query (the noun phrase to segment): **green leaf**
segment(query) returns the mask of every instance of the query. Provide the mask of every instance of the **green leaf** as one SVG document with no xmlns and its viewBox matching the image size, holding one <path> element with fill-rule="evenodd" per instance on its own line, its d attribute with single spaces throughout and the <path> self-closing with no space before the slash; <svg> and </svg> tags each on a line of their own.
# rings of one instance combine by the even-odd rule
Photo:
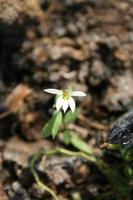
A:
<svg viewBox="0 0 133 200">
<path fill-rule="evenodd" d="M 88 154 L 92 154 L 93 152 L 93 151 L 89 145 L 83 140 L 75 133 L 72 131 L 71 131 L 70 135 L 71 135 L 70 139 L 70 143 L 75 147 L 80 150 Z"/>
<path fill-rule="evenodd" d="M 127 177 L 131 178 L 132 177 L 133 179 L 133 170 L 132 166 L 128 165 L 130 164 L 125 164 L 124 166 L 124 170 Z"/>
<path fill-rule="evenodd" d="M 74 112 L 70 111 L 67 112 L 64 117 L 64 123 L 67 124 L 73 122 L 75 119 L 76 121 L 76 119 L 78 116 L 80 112 L 80 108 L 76 108 Z"/>
<path fill-rule="evenodd" d="M 124 157 L 124 160 L 128 161 L 133 160 L 133 155 L 132 157 L 133 153 L 133 150 L 131 149 L 121 149 L 123 148 L 120 149 L 123 159 Z"/>
<path fill-rule="evenodd" d="M 42 134 L 44 138 L 46 138 L 52 135 L 52 136 L 54 139 L 57 134 L 60 127 L 62 123 L 62 112 L 57 112 L 55 113 L 54 114 L 51 120 L 50 119 L 48 123 L 45 123 L 47 124 L 43 127 L 42 132 Z"/>
<path fill-rule="evenodd" d="M 42 130 L 42 135 L 44 138 L 48 138 L 51 134 L 51 129 L 50 122 L 51 121 L 47 122 L 44 126 Z"/>
<path fill-rule="evenodd" d="M 53 117 L 51 121 L 52 133 L 53 140 L 55 138 L 61 125 L 62 125 L 62 112 L 60 111 L 58 112 L 56 112 Z"/>
<path fill-rule="evenodd" d="M 65 130 L 64 133 L 63 142 L 67 145 L 70 143 L 71 137 L 69 130 Z"/>
</svg>

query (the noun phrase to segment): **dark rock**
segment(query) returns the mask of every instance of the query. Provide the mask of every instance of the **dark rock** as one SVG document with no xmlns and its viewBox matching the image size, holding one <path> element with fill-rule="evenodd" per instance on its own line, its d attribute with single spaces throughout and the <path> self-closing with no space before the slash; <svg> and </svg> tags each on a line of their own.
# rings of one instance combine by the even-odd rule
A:
<svg viewBox="0 0 133 200">
<path fill-rule="evenodd" d="M 113 124 L 111 129 L 110 130 L 108 134 L 108 136 L 107 140 L 111 143 L 115 144 L 119 144 L 125 148 L 133 148 L 133 109 L 132 111 L 128 113 L 123 116 L 117 121 Z"/>
</svg>

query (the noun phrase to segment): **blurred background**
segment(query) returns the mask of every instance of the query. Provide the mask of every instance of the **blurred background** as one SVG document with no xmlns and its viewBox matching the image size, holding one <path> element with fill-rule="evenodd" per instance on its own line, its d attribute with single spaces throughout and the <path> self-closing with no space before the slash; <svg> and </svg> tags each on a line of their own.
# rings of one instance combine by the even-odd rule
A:
<svg viewBox="0 0 133 200">
<path fill-rule="evenodd" d="M 112 166 L 116 166 L 120 169 L 123 161 L 119 153 L 107 151 L 100 148 L 106 141 L 108 131 L 113 121 L 123 114 L 129 111 L 133 108 L 133 17 L 133 0 L 127 0 L 34 0 L 0 0 L 0 153 L 0 199 L 3 200 L 9 199 L 14 200 L 34 200 L 51 199 L 45 193 L 35 187 L 33 178 L 26 164 L 29 158 L 41 148 L 49 149 L 58 145 L 62 145 L 60 136 L 54 142 L 52 139 L 42 140 L 41 130 L 53 112 L 54 97 L 43 92 L 43 89 L 48 88 L 64 89 L 70 86 L 75 90 L 80 90 L 88 94 L 84 99 L 77 99 L 77 105 L 81 105 L 82 111 L 80 117 L 75 123 L 71 124 L 71 128 L 94 149 L 96 156 L 101 158 Z M 95 166 L 82 160 L 74 158 L 56 157 L 46 161 L 46 171 L 44 171 L 44 162 L 39 163 L 40 169 L 44 180 L 50 180 L 50 186 L 58 191 L 61 200 L 70 199 L 74 199 L 70 193 L 79 191 L 82 200 L 116 200 L 115 191 L 112 190 L 106 178 Z"/>
</svg>

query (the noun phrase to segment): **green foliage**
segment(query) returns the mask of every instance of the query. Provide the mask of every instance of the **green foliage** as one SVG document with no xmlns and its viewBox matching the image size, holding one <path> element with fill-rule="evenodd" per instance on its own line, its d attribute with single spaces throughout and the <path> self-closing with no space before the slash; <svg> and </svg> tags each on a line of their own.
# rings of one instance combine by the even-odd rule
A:
<svg viewBox="0 0 133 200">
<path fill-rule="evenodd" d="M 90 146 L 83 140 L 76 134 L 78 133 L 74 133 L 74 132 L 70 130 L 66 130 L 64 133 L 64 135 L 63 142 L 68 145 L 68 144 L 72 144 L 75 148 L 88 154 L 92 154 L 92 150 Z"/>
<path fill-rule="evenodd" d="M 107 172 L 109 173 L 108 176 L 109 179 L 113 189 L 118 192 L 116 194 L 118 200 L 131 200 L 131 189 L 128 184 L 128 180 L 124 178 L 124 177 L 119 171 L 117 168 L 115 168 L 111 167 L 113 168 L 108 168 L 110 172 L 111 173 Z"/>
<path fill-rule="evenodd" d="M 131 149 L 122 149 L 121 147 L 120 151 L 124 160 L 129 161 L 133 160 L 133 150 Z"/>
<path fill-rule="evenodd" d="M 55 138 L 61 125 L 62 125 L 62 112 L 60 112 L 62 111 L 58 112 L 53 116 L 53 120 L 51 125 L 52 127 L 52 137 Z"/>
<path fill-rule="evenodd" d="M 92 150 L 90 146 L 89 148 L 89 145 L 80 138 L 76 133 L 72 133 L 71 136 L 71 144 L 77 148 L 78 149 L 88 154 L 92 154 Z"/>
<path fill-rule="evenodd" d="M 132 178 L 133 178 L 133 167 L 128 164 L 125 164 L 124 167 L 124 171 L 127 177 Z"/>
<path fill-rule="evenodd" d="M 62 124 L 62 112 L 60 111 L 55 113 L 54 114 L 51 119 L 44 127 L 42 130 L 42 134 L 44 138 L 46 138 L 52 135 L 53 140 L 56 136 L 58 132 L 60 127 Z"/>
<path fill-rule="evenodd" d="M 62 113 L 60 110 L 59 112 L 55 112 L 52 117 L 49 121 L 49 122 L 46 123 L 42 130 L 42 134 L 44 138 L 48 138 L 48 137 L 52 136 L 53 140 L 55 138 L 63 122 L 63 118 Z M 78 107 L 73 113 L 70 111 L 68 111 L 64 117 L 64 124 L 67 125 L 69 123 L 73 122 L 78 116 L 80 112 L 80 110 Z M 64 142 L 65 144 L 69 144 L 70 139 L 70 135 L 68 130 L 64 132 Z"/>
<path fill-rule="evenodd" d="M 76 108 L 74 112 L 73 113 L 70 111 L 67 112 L 64 117 L 64 123 L 67 124 L 68 124 L 74 121 L 74 119 L 75 121 L 78 116 L 80 112 L 80 108 Z"/>
<path fill-rule="evenodd" d="M 50 122 L 51 121 L 47 122 L 44 126 L 42 130 L 42 135 L 44 138 L 48 138 L 51 134 L 52 130 L 51 129 Z"/>
<path fill-rule="evenodd" d="M 71 138 L 71 132 L 69 130 L 65 130 L 64 133 L 63 141 L 66 145 L 70 144 Z"/>
</svg>

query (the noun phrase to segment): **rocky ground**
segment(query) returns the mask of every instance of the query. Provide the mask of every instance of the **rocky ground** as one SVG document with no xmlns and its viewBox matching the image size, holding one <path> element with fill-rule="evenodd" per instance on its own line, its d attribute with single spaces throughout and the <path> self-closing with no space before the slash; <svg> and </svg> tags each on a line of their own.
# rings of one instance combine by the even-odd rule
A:
<svg viewBox="0 0 133 200">
<path fill-rule="evenodd" d="M 0 187 L 0 200 L 34 200 L 51 199 L 47 193 L 35 187 L 35 181 L 28 167 L 28 163 L 32 156 L 41 148 L 49 149 L 63 145 L 59 136 L 54 142 L 51 138 L 47 140 L 42 139 L 41 132 L 43 126 L 51 116 L 52 111 L 52 107 L 54 100 L 52 96 L 43 93 L 43 88 L 56 88 L 61 89 L 71 86 L 76 90 L 80 90 L 88 94 L 83 100 L 79 98 L 77 104 L 81 106 L 82 112 L 77 121 L 71 125 L 71 128 L 77 132 L 90 146 L 94 148 L 96 156 L 101 158 L 114 167 L 120 170 L 123 161 L 119 153 L 100 148 L 105 144 L 109 128 L 116 119 L 123 114 L 132 111 L 133 105 L 133 26 L 132 20 L 133 16 L 132 8 L 133 4 L 132 0 L 96 0 L 34 0 L 24 1 L 14 0 L 0 0 L 0 99 Z M 80 199 L 74 196 L 80 194 L 82 200 L 116 200 L 116 194 L 112 189 L 107 179 L 95 165 L 85 160 L 74 157 L 58 156 L 59 155 L 46 159 L 44 155 L 37 165 L 37 169 L 43 181 L 58 193 L 60 199 L 76 200 Z M 132 179 L 128 183 L 133 186 Z"/>
</svg>

